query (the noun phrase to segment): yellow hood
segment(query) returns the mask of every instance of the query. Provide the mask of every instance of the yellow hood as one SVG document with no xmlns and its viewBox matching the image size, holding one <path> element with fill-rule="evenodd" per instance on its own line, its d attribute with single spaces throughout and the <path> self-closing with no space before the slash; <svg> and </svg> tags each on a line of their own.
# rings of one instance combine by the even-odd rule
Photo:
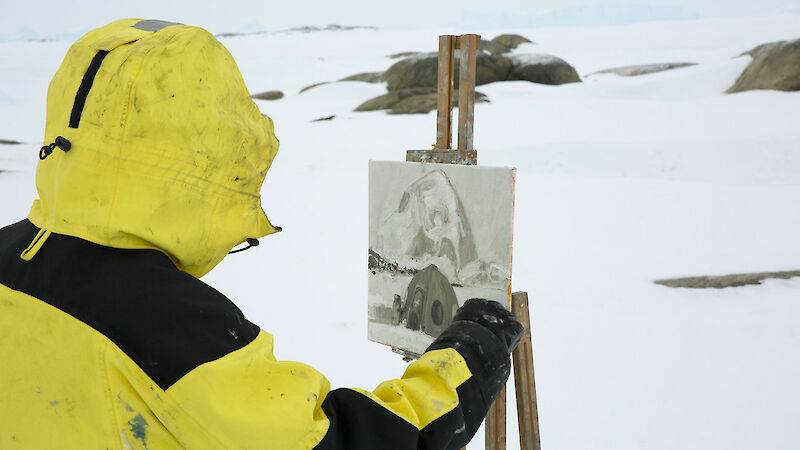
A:
<svg viewBox="0 0 800 450">
<path fill-rule="evenodd" d="M 177 267 L 199 278 L 213 268 L 237 244 L 275 232 L 260 205 L 260 188 L 278 148 L 271 119 L 263 116 L 254 104 L 231 55 L 211 34 L 200 28 L 157 21 L 120 20 L 90 32 L 73 44 L 50 84 L 47 99 L 46 145 L 61 135 L 72 143 L 67 153 L 57 148 L 37 165 L 36 182 L 40 200 L 35 200 L 28 219 L 43 230 L 74 236 L 105 246 L 129 249 L 158 249 L 170 257 Z"/>
</svg>

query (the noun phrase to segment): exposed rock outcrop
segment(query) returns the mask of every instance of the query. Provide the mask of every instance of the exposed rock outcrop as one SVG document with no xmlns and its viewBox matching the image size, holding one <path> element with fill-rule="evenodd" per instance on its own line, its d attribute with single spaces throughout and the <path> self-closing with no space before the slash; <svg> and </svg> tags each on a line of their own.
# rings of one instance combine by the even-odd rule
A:
<svg viewBox="0 0 800 450">
<path fill-rule="evenodd" d="M 262 100 L 275 100 L 280 99 L 284 97 L 284 92 L 277 90 L 273 90 L 271 91 L 267 91 L 259 93 L 252 95 L 252 98 Z"/>
<path fill-rule="evenodd" d="M 348 81 L 355 81 L 371 83 L 376 83 L 381 82 L 381 76 L 384 72 L 365 72 L 356 74 L 337 80 L 337 82 Z M 313 88 L 324 85 L 334 83 L 330 81 L 324 81 L 307 86 L 301 89 L 298 93 L 302 93 L 307 91 Z"/>
<path fill-rule="evenodd" d="M 794 40 L 777 42 L 760 45 L 744 53 L 752 56 L 753 60 L 736 81 L 726 92 L 732 93 L 756 89 L 767 89 L 787 91 L 800 91 L 800 39 Z"/>
<path fill-rule="evenodd" d="M 498 55 L 502 55 L 510 52 L 512 50 L 507 47 L 489 40 L 481 39 L 480 41 L 478 50 L 487 52 L 493 54 Z"/>
<path fill-rule="evenodd" d="M 518 47 L 521 43 L 533 43 L 532 41 L 518 34 L 502 34 L 490 40 L 484 39 L 480 39 L 479 49 L 489 53 L 501 55 L 509 53 Z M 423 54 L 423 52 L 407 51 L 387 55 L 389 58 L 394 59 L 403 58 L 416 55 Z"/>
<path fill-rule="evenodd" d="M 520 35 L 514 34 L 502 34 L 492 39 L 491 42 L 495 43 L 508 49 L 506 53 L 511 51 L 515 49 L 520 45 L 524 43 L 533 43 L 532 41 Z"/>
<path fill-rule="evenodd" d="M 323 81 L 325 82 L 320 82 L 312 84 L 301 89 L 297 94 L 301 94 L 313 88 L 332 83 L 329 81 Z"/>
<path fill-rule="evenodd" d="M 416 96 L 436 95 L 436 88 L 410 88 L 408 89 L 404 89 L 391 91 L 386 94 L 381 95 L 368 100 L 356 107 L 354 111 L 359 112 L 365 111 L 386 110 L 390 109 L 399 102 L 405 99 Z"/>
<path fill-rule="evenodd" d="M 416 55 L 421 53 L 423 52 L 411 51 L 404 51 L 402 52 L 395 53 L 387 56 L 390 58 L 393 59 L 403 58 Z"/>
<path fill-rule="evenodd" d="M 389 110 L 389 114 L 414 114 L 427 113 L 437 109 L 437 93 L 435 88 L 411 88 L 391 91 L 386 94 L 368 100 L 357 107 L 354 111 L 364 111 Z M 485 94 L 475 91 L 475 103 L 481 103 L 489 102 L 488 98 Z M 458 105 L 458 96 L 455 92 L 453 102 L 454 107 Z"/>
<path fill-rule="evenodd" d="M 356 107 L 354 111 L 388 110 L 390 114 L 407 114 L 426 113 L 437 109 L 438 53 L 401 52 L 388 56 L 392 58 L 404 58 L 392 64 L 385 72 L 371 72 L 356 74 L 337 81 L 386 82 L 388 93 L 368 100 Z M 502 34 L 491 40 L 482 40 L 476 56 L 476 86 L 500 81 L 515 80 L 524 80 L 536 83 L 555 85 L 581 81 L 575 69 L 562 59 L 551 55 L 527 54 L 505 56 L 520 45 L 532 42 L 523 36 L 512 34 Z M 454 88 L 458 88 L 460 56 L 456 51 L 454 66 Z M 478 103 L 490 101 L 484 94 L 477 92 L 474 100 Z M 302 88 L 301 93 L 313 88 L 331 82 L 321 82 Z"/>
<path fill-rule="evenodd" d="M 697 65 L 697 63 L 689 62 L 678 62 L 674 63 L 661 63 L 634 65 L 617 67 L 601 70 L 585 76 L 588 76 L 599 74 L 614 74 L 627 77 L 643 75 Z"/>
<path fill-rule="evenodd" d="M 381 76 L 384 72 L 365 72 L 356 74 L 343 78 L 337 81 L 355 81 L 371 83 L 377 83 L 381 81 Z"/>
<path fill-rule="evenodd" d="M 509 80 L 525 80 L 533 82 L 553 85 L 581 81 L 575 69 L 563 60 L 552 55 L 522 55 L 504 56 L 522 43 L 532 42 L 521 35 L 506 34 L 501 35 L 490 41 L 482 40 L 481 45 L 476 55 L 476 85 Z M 395 63 L 381 75 L 381 80 L 387 83 L 388 93 L 369 100 L 358 106 L 355 111 L 389 110 L 389 114 L 402 114 L 425 113 L 435 110 L 437 106 L 438 53 L 417 53 L 406 52 L 390 56 L 410 55 Z M 455 60 L 454 74 L 455 88 L 458 88 L 458 79 L 460 58 L 457 52 Z M 483 94 L 476 91 L 476 103 L 488 102 L 488 98 Z"/>
<path fill-rule="evenodd" d="M 383 74 L 381 80 L 387 82 L 388 91 L 416 88 L 433 88 L 437 87 L 438 67 L 438 53 L 423 53 L 406 58 L 394 64 Z M 497 81 L 503 81 L 507 79 L 511 66 L 510 58 L 480 50 L 476 56 L 476 86 Z M 458 64 L 459 58 L 456 58 L 455 73 L 456 87 L 458 78 Z"/>
<path fill-rule="evenodd" d="M 762 280 L 771 279 L 787 279 L 795 277 L 800 277 L 800 271 L 788 271 L 784 272 L 770 272 L 726 275 L 720 276 L 703 276 L 663 280 L 658 280 L 654 283 L 661 285 L 674 288 L 719 288 L 736 287 L 748 285 L 760 285 Z"/>
<path fill-rule="evenodd" d="M 552 85 L 558 85 L 575 82 L 582 82 L 576 70 L 564 60 L 553 55 L 539 54 L 520 54 L 511 56 L 512 67 L 508 79 L 511 80 L 524 80 L 536 83 Z"/>
<path fill-rule="evenodd" d="M 395 63 L 386 70 L 382 76 L 382 80 L 387 82 L 388 91 L 393 91 L 416 88 L 435 88 L 437 79 L 438 57 L 436 53 L 421 53 L 407 57 Z"/>
</svg>

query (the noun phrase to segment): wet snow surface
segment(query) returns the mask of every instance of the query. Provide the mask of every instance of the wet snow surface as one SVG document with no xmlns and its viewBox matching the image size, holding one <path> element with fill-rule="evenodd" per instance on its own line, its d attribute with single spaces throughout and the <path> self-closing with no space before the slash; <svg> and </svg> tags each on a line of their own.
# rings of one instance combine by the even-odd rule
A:
<svg viewBox="0 0 800 450">
<path fill-rule="evenodd" d="M 489 38 L 504 32 L 515 31 L 540 44 L 523 44 L 514 53 L 551 53 L 571 63 L 583 75 L 614 66 L 695 60 L 696 66 L 631 78 L 597 74 L 580 83 L 554 87 L 518 81 L 481 86 L 492 102 L 475 106 L 475 142 L 481 164 L 518 167 L 513 288 L 531 293 L 536 375 L 543 447 L 550 449 L 797 449 L 800 405 L 800 278 L 765 281 L 763 285 L 714 290 L 673 289 L 653 284 L 652 280 L 696 275 L 793 270 L 800 269 L 800 125 L 800 93 L 760 91 L 723 95 L 750 60 L 735 56 L 761 43 L 799 37 L 800 15 L 780 17 L 655 23 L 612 27 L 524 30 L 329 31 L 222 38 L 239 64 L 251 93 L 280 88 L 287 97 L 258 105 L 274 119 L 282 145 L 263 189 L 264 209 L 283 232 L 265 239 L 257 249 L 231 256 L 204 279 L 236 301 L 250 319 L 275 335 L 277 358 L 305 361 L 326 374 L 334 386 L 374 387 L 382 380 L 400 376 L 406 365 L 386 347 L 367 341 L 367 159 L 402 160 L 406 149 L 430 148 L 435 136 L 435 114 L 405 116 L 351 112 L 360 102 L 385 92 L 384 85 L 353 82 L 331 83 L 297 95 L 301 87 L 362 72 L 385 70 L 394 61 L 385 56 L 403 51 L 433 51 L 441 32 L 477 32 Z M 0 137 L 28 143 L 0 146 L 0 217 L 5 224 L 24 218 L 35 195 L 33 176 L 44 127 L 46 87 L 69 45 L 64 42 L 13 42 L 0 45 Z M 515 448 L 514 402 L 509 400 L 509 444 Z M 484 448 L 480 431 L 469 448 Z M 333 114 L 333 121 L 309 122 Z"/>
</svg>

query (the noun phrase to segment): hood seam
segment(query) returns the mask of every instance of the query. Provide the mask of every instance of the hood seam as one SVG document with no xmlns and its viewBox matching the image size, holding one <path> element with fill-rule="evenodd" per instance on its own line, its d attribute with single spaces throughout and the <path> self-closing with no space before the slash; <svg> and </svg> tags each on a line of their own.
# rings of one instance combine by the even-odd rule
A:
<svg viewBox="0 0 800 450">
<path fill-rule="evenodd" d="M 141 74 L 145 61 L 154 47 L 150 47 L 140 60 L 136 75 L 130 82 L 127 88 L 128 93 L 125 107 L 123 111 L 123 115 L 121 119 L 122 127 L 120 138 L 115 157 L 115 163 L 114 173 L 115 171 L 113 194 L 109 206 L 104 226 L 106 235 L 106 240 L 110 242 L 112 233 L 110 229 L 111 217 L 114 210 L 120 183 L 119 176 L 121 164 L 120 157 L 124 147 L 128 126 L 127 120 L 129 116 L 131 105 L 131 100 L 134 87 Z"/>
</svg>

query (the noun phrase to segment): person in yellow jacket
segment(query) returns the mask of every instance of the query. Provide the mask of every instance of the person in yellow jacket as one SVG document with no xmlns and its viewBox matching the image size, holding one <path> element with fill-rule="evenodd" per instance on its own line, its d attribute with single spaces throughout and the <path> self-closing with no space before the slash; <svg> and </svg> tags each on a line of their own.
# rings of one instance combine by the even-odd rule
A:
<svg viewBox="0 0 800 450">
<path fill-rule="evenodd" d="M 472 298 L 458 311 L 453 323 L 400 378 L 382 383 L 373 392 L 357 389 L 332 389 L 324 376 L 303 363 L 275 360 L 271 336 L 247 320 L 231 301 L 199 280 L 239 244 L 276 232 L 260 206 L 260 187 L 279 146 L 271 122 L 252 102 L 233 58 L 214 37 L 201 28 L 154 20 L 128 19 L 91 31 L 72 45 L 48 88 L 45 141 L 35 175 L 39 196 L 26 219 L 0 230 L 0 448 L 69 448 L 433 449 L 462 447 L 471 439 L 509 375 L 509 354 L 525 331 L 499 303 Z"/>
</svg>

